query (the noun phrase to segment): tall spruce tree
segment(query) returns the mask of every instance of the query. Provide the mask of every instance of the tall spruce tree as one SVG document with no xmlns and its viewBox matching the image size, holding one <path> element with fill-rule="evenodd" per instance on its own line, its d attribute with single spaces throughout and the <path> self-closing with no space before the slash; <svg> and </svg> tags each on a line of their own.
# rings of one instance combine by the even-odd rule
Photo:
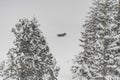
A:
<svg viewBox="0 0 120 80">
<path fill-rule="evenodd" d="M 112 32 L 112 39 L 113 41 L 109 47 L 110 53 L 113 54 L 114 66 L 114 70 L 110 70 L 113 72 L 114 72 L 115 75 L 119 76 L 119 80 L 120 78 L 120 0 L 118 0 L 116 7 L 115 5 L 114 17 L 113 22 L 113 26 L 111 30 Z"/>
<path fill-rule="evenodd" d="M 31 20 L 31 21 L 27 19 L 20 19 L 15 28 L 12 29 L 12 31 L 15 35 L 16 39 L 14 42 L 15 46 L 15 48 L 11 48 L 7 54 L 8 55 L 8 59 L 6 63 L 5 62 L 5 67 L 2 72 L 2 76 L 4 77 L 4 80 L 37 80 L 57 80 L 58 70 L 59 72 L 59 67 L 56 66 L 56 61 L 52 54 L 49 52 L 49 48 L 45 39 L 45 38 L 42 33 L 40 29 L 38 28 L 39 26 L 38 21 L 37 23 L 36 19 Z"/>
<path fill-rule="evenodd" d="M 84 26 L 85 30 L 85 32 L 82 32 L 82 39 L 79 40 L 84 44 L 80 45 L 83 47 L 84 51 L 79 54 L 74 61 L 75 65 L 76 64 L 78 65 L 72 66 L 72 69 L 73 75 L 81 77 L 81 76 L 87 79 L 88 80 L 107 80 L 108 77 L 114 78 L 118 77 L 116 78 L 120 79 L 120 47 L 119 43 L 120 35 L 119 37 L 120 28 L 119 23 L 120 25 L 120 18 L 119 20 L 120 12 L 120 2 L 117 1 L 119 0 L 96 0 L 93 4 L 94 6 L 90 12 L 89 14 L 88 20 L 86 20 L 86 22 Z"/>
</svg>

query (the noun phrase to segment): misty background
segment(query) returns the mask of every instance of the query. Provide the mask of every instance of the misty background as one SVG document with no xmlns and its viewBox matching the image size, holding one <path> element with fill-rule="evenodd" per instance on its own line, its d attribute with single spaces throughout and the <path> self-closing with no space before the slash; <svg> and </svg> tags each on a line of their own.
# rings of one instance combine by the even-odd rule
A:
<svg viewBox="0 0 120 80">
<path fill-rule="evenodd" d="M 70 72 L 71 62 L 74 57 L 74 55 L 76 55 L 80 52 L 81 48 L 79 46 L 80 42 L 78 39 L 81 37 L 80 32 L 84 30 L 83 29 L 82 25 L 83 25 L 86 18 L 84 18 L 88 15 L 89 9 L 92 3 L 92 0 L 0 0 L 0 61 L 1 61 L 6 59 L 6 54 L 10 48 L 14 47 L 13 42 L 15 39 L 14 35 L 15 34 L 11 33 L 11 29 L 16 26 L 15 25 L 18 21 L 18 20 L 22 18 L 26 18 L 31 19 L 35 17 L 38 21 L 39 25 L 40 24 L 42 25 L 39 27 L 42 31 L 45 37 L 50 48 L 50 52 L 53 54 L 57 61 L 57 65 L 61 68 L 59 73 L 58 80 L 71 80 L 72 77 Z M 64 37 L 57 37 L 57 34 L 62 33 L 63 33 L 65 32 L 68 34 Z"/>
</svg>

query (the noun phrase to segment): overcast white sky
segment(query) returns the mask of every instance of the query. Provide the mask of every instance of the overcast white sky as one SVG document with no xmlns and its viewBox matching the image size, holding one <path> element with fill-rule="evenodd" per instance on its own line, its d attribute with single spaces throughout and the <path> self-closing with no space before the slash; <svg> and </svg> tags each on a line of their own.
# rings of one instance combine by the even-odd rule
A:
<svg viewBox="0 0 120 80">
<path fill-rule="evenodd" d="M 0 0 L 0 61 L 6 58 L 5 57 L 5 56 L 9 49 L 12 48 L 13 44 L 13 42 L 15 39 L 14 35 L 11 32 L 12 27 L 17 23 L 19 19 L 24 18 L 33 19 L 31 18 L 36 17 L 40 24 L 41 24 L 40 28 L 43 32 L 46 38 L 51 51 L 56 59 L 57 59 L 58 64 L 61 68 L 60 74 L 59 75 L 58 80 L 70 80 L 71 78 L 71 74 L 69 70 L 70 68 L 71 63 L 71 59 L 75 57 L 73 56 L 77 54 L 80 52 L 81 48 L 79 47 L 79 43 L 80 43 L 78 39 L 80 38 L 80 32 L 83 31 L 82 24 L 83 24 L 85 20 L 85 16 L 87 16 L 87 14 L 92 3 L 92 0 Z M 57 37 L 58 32 L 59 33 L 62 33 L 65 32 L 67 33 L 67 36 L 61 38 Z"/>
</svg>

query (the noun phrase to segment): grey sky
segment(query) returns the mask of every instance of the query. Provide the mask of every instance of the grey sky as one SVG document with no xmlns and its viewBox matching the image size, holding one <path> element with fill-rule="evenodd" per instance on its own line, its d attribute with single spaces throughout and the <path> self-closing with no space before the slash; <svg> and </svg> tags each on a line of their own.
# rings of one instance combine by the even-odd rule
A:
<svg viewBox="0 0 120 80">
<path fill-rule="evenodd" d="M 58 64 L 61 68 L 61 70 L 59 76 L 59 80 L 69 80 L 71 79 L 70 70 L 69 72 L 71 61 L 71 59 L 75 57 L 73 56 L 77 54 L 80 52 L 81 48 L 79 47 L 79 43 L 81 43 L 77 40 L 80 38 L 80 32 L 83 30 L 82 25 L 83 24 L 85 20 L 85 15 L 86 17 L 89 10 L 90 5 L 91 7 L 92 0 L 0 0 L 0 45 L 0 55 L 1 60 L 5 59 L 5 56 L 9 49 L 12 48 L 14 39 L 15 39 L 14 35 L 10 32 L 12 28 L 17 23 L 19 19 L 24 18 L 33 19 L 31 18 L 36 17 L 38 21 L 41 25 L 40 28 L 43 32 L 46 38 L 49 45 L 50 49 L 54 56 L 57 60 Z M 67 35 L 66 37 L 58 38 L 56 34 L 61 33 L 66 31 Z"/>
</svg>

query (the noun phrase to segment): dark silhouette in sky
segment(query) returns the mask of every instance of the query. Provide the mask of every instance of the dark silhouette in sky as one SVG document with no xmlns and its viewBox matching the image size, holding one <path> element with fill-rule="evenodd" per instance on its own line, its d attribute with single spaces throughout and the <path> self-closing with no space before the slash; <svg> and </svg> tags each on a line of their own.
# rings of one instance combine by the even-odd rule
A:
<svg viewBox="0 0 120 80">
<path fill-rule="evenodd" d="M 57 34 L 58 37 L 63 37 L 67 35 L 66 33 L 60 33 L 62 34 Z"/>
</svg>

